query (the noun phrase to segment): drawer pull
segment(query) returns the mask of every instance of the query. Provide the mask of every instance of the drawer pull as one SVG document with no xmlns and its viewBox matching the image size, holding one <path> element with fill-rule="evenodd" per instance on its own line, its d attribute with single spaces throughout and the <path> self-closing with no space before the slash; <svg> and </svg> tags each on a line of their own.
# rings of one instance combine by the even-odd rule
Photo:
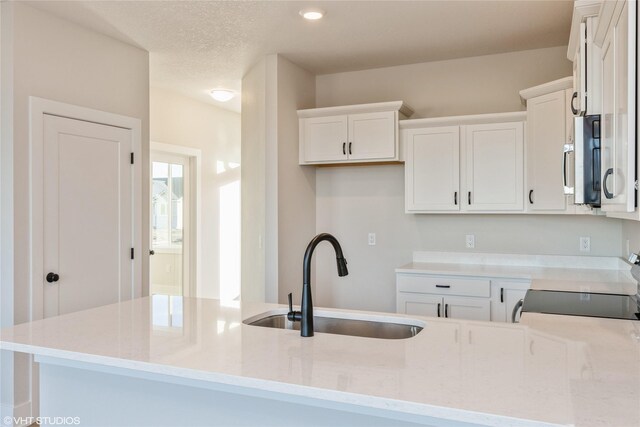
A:
<svg viewBox="0 0 640 427">
<path fill-rule="evenodd" d="M 450 285 L 446 285 L 436 284 L 436 288 L 448 288 L 452 287 Z"/>
</svg>

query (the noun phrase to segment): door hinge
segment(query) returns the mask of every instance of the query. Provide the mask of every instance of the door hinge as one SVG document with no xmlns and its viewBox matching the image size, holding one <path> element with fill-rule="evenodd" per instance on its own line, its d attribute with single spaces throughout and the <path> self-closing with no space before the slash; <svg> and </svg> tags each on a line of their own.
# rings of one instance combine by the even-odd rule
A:
<svg viewBox="0 0 640 427">
<path fill-rule="evenodd" d="M 131 258 L 133 261 L 134 257 L 134 248 L 131 248 Z"/>
<path fill-rule="evenodd" d="M 635 191 L 636 190 L 640 189 L 639 188 L 639 184 L 637 179 L 634 184 Z"/>
<path fill-rule="evenodd" d="M 132 151 L 130 154 L 130 163 L 133 164 L 134 164 L 134 154 Z"/>
</svg>

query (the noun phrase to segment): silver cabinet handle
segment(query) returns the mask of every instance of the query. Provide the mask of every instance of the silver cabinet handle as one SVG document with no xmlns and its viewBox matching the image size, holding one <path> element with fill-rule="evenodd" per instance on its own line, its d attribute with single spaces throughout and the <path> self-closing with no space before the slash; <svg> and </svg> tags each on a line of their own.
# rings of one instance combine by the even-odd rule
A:
<svg viewBox="0 0 640 427">
<path fill-rule="evenodd" d="M 574 144 L 564 144 L 563 149 L 563 158 L 562 167 L 563 183 L 564 195 L 573 195 L 575 190 L 574 187 L 570 187 L 566 184 L 568 184 L 566 162 L 567 164 L 567 157 L 569 153 L 574 152 L 575 147 Z"/>
<path fill-rule="evenodd" d="M 511 321 L 513 323 L 517 323 L 516 321 L 516 317 L 519 309 L 522 307 L 523 303 L 523 299 L 520 299 L 516 304 L 512 312 Z"/>
<path fill-rule="evenodd" d="M 613 174 L 613 168 L 609 168 L 605 173 L 602 186 L 602 189 L 606 198 L 610 199 L 614 198 L 614 194 L 609 191 L 607 185 L 607 180 L 609 176 Z"/>
<path fill-rule="evenodd" d="M 574 194 L 574 187 L 568 187 L 567 168 L 567 158 L 569 153 L 574 152 L 575 148 L 575 144 L 564 144 L 563 149 L 562 173 L 563 177 L 563 186 L 565 195 L 570 195 Z"/>
</svg>

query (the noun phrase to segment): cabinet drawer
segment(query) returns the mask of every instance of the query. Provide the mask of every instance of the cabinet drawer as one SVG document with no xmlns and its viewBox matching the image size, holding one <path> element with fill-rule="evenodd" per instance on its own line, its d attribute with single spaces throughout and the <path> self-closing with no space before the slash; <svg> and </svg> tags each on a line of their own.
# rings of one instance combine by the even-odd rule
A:
<svg viewBox="0 0 640 427">
<path fill-rule="evenodd" d="M 430 276 L 414 274 L 397 274 L 397 291 L 402 292 L 429 293 L 443 295 L 475 296 L 482 297 L 490 297 L 490 280 L 479 278 L 466 278 L 442 276 Z"/>
</svg>

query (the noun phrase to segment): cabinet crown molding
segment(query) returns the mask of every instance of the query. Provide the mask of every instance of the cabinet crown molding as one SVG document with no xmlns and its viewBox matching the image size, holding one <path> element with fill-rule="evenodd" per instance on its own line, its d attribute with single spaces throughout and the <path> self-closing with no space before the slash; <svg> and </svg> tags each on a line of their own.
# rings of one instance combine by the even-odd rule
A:
<svg viewBox="0 0 640 427">
<path fill-rule="evenodd" d="M 389 102 L 385 102 L 364 104 L 340 106 L 297 110 L 298 117 L 303 118 L 322 117 L 338 115 L 392 111 L 397 111 L 403 116 L 407 118 L 414 114 L 414 110 L 402 101 L 393 101 Z"/>
<path fill-rule="evenodd" d="M 399 121 L 399 125 L 400 129 L 409 129 L 436 126 L 461 125 L 518 122 L 526 121 L 526 111 L 517 111 L 519 112 L 496 113 L 473 115 L 452 116 L 431 118 L 404 120 Z"/>
<path fill-rule="evenodd" d="M 536 97 L 563 90 L 569 89 L 573 87 L 573 79 L 572 75 L 567 77 L 563 78 L 549 82 L 536 86 L 530 88 L 524 89 L 519 92 L 521 99 L 522 103 L 526 105 L 526 100 Z"/>
<path fill-rule="evenodd" d="M 574 4 L 570 34 L 567 51 L 567 57 L 570 61 L 574 60 L 575 55 L 578 45 L 580 39 L 579 34 L 580 24 L 588 17 L 593 16 L 597 16 L 603 3 L 609 3 L 606 1 L 604 2 L 600 0 L 577 0 Z"/>
</svg>

